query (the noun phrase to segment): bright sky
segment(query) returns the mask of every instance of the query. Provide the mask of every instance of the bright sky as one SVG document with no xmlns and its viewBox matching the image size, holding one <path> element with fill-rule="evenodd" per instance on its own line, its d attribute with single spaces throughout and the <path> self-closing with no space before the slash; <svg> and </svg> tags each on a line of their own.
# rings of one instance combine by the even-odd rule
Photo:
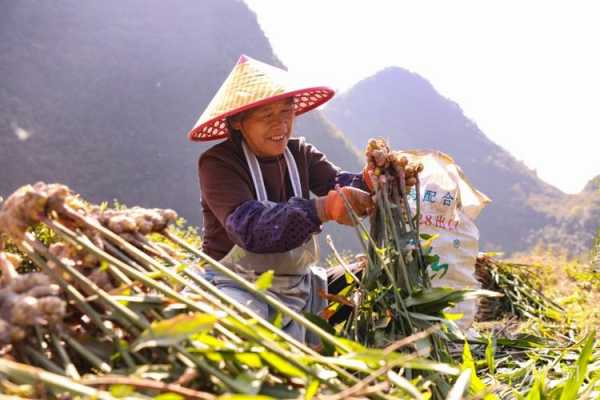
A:
<svg viewBox="0 0 600 400">
<path fill-rule="evenodd" d="M 294 1 L 245 0 L 256 13 L 260 24 L 278 56 L 291 71 L 310 75 L 318 81 L 343 91 L 362 79 L 388 66 L 399 66 L 417 73 L 429 80 L 442 95 L 455 101 L 489 138 L 537 171 L 541 178 L 568 193 L 580 192 L 587 181 L 600 173 L 600 3 L 593 1 L 516 1 L 448 0 L 391 1 L 312 0 Z"/>
</svg>

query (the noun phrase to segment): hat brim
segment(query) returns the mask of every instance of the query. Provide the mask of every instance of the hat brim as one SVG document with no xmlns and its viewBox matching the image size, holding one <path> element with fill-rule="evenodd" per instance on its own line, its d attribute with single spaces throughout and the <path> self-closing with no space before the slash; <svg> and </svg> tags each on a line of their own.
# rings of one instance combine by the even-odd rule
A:
<svg viewBox="0 0 600 400">
<path fill-rule="evenodd" d="M 317 86 L 288 92 L 273 96 L 250 103 L 203 122 L 198 123 L 187 135 L 191 141 L 210 141 L 225 138 L 229 136 L 229 130 L 226 122 L 226 118 L 246 110 L 254 108 L 286 98 L 290 97 L 294 97 L 294 115 L 298 116 L 320 106 L 331 99 L 335 93 L 334 89 L 324 86 Z"/>
</svg>

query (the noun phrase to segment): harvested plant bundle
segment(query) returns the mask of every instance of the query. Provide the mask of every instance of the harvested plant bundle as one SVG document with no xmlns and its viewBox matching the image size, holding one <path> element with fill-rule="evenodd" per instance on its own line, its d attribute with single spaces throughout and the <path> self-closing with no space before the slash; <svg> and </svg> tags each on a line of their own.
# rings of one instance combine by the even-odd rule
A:
<svg viewBox="0 0 600 400">
<path fill-rule="evenodd" d="M 414 351 L 425 354 L 438 361 L 452 362 L 446 345 L 453 339 L 462 340 L 462 335 L 454 323 L 445 318 L 443 311 L 461 301 L 479 295 L 496 295 L 491 292 L 431 287 L 429 266 L 435 259 L 430 253 L 432 237 L 419 234 L 419 190 L 418 175 L 424 166 L 417 164 L 409 164 L 406 158 L 390 152 L 383 140 L 371 140 L 367 151 L 369 176 L 375 191 L 376 208 L 370 219 L 370 231 L 356 219 L 358 231 L 366 252 L 367 266 L 360 278 L 349 273 L 347 287 L 339 293 L 346 299 L 340 299 L 340 303 L 353 305 L 353 312 L 340 329 L 343 335 L 368 347 L 385 348 L 420 332 L 429 332 L 410 346 Z M 433 389 L 435 398 L 445 397 L 450 386 L 442 379 L 435 379 L 437 384 Z M 415 216 L 409 204 L 407 186 L 414 186 L 417 193 Z M 331 315 L 340 304 L 332 304 L 325 315 Z M 425 247 L 421 246 L 421 238 L 426 240 Z"/>
<path fill-rule="evenodd" d="M 0 209 L 0 228 L 42 272 L 18 275 L 3 258 L 1 318 L 7 323 L 24 322 L 15 309 L 36 300 L 39 308 L 28 311 L 33 318 L 17 332 L 12 332 L 1 343 L 11 343 L 0 349 L 0 390 L 10 393 L 15 384 L 42 382 L 48 393 L 40 394 L 33 385 L 28 397 L 55 396 L 67 392 L 82 396 L 113 398 L 101 388 L 126 386 L 131 397 L 151 396 L 168 391 L 189 398 L 211 398 L 220 393 L 260 394 L 274 398 L 319 397 L 333 399 L 371 398 L 382 399 L 412 399 L 427 396 L 430 384 L 426 379 L 409 380 L 399 374 L 402 368 L 418 368 L 437 375 L 458 374 L 455 368 L 389 349 L 369 349 L 357 343 L 336 337 L 303 316 L 294 312 L 268 294 L 269 274 L 255 283 L 247 281 L 165 229 L 176 218 L 173 212 L 153 210 L 112 213 L 82 203 L 66 186 L 38 184 L 19 189 Z M 194 274 L 143 234 L 153 232 L 179 251 L 185 251 L 235 280 L 240 285 L 319 336 L 331 349 L 330 356 L 319 354 L 224 294 L 200 276 Z M 47 247 L 30 232 L 31 226 L 40 222 L 52 230 L 57 240 Z M 104 286 L 95 277 L 96 270 L 108 274 L 111 286 Z M 177 290 L 186 286 L 192 294 L 183 296 Z"/>
<path fill-rule="evenodd" d="M 477 320 L 482 321 L 496 320 L 506 315 L 515 315 L 522 319 L 539 318 L 556 321 L 562 320 L 564 312 L 563 308 L 551 300 L 542 293 L 539 286 L 535 284 L 536 280 L 528 265 L 499 261 L 485 254 L 480 254 L 477 259 L 476 266 L 476 276 L 484 289 L 492 290 L 504 294 L 502 298 L 481 298 Z"/>
<path fill-rule="evenodd" d="M 409 207 L 407 185 L 415 185 L 418 193 L 418 174 L 423 168 L 421 164 L 408 164 L 407 159 L 390 152 L 383 140 L 373 139 L 369 142 L 367 153 L 370 165 L 375 168 L 371 176 L 373 185 L 376 189 L 375 197 L 376 209 L 370 220 L 370 232 L 359 223 L 359 232 L 367 253 L 368 264 L 360 281 L 354 281 L 346 290 L 356 308 L 352 318 L 345 324 L 344 331 L 348 336 L 368 346 L 382 347 L 396 340 L 407 337 L 436 323 L 445 322 L 440 313 L 443 309 L 463 299 L 469 291 L 459 291 L 443 288 L 431 288 L 428 266 L 430 246 L 422 249 L 418 226 L 419 198 L 417 194 L 416 216 Z M 438 314 L 439 318 L 419 313 Z M 439 360 L 444 351 L 440 349 Z"/>
</svg>

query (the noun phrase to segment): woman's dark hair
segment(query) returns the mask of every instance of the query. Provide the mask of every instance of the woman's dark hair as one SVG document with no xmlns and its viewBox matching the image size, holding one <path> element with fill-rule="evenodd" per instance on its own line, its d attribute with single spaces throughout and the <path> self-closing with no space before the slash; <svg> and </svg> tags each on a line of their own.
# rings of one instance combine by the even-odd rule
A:
<svg viewBox="0 0 600 400">
<path fill-rule="evenodd" d="M 226 122 L 229 133 L 229 140 L 235 141 L 236 142 L 242 139 L 242 133 L 238 130 L 234 128 L 233 129 L 232 122 L 234 120 L 242 117 L 242 113 L 239 113 L 225 118 L 225 122 Z"/>
</svg>

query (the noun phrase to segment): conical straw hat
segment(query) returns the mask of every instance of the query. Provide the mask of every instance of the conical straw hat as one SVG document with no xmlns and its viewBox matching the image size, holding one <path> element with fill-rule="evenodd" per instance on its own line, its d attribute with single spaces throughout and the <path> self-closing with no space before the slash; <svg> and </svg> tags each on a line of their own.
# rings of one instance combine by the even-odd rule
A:
<svg viewBox="0 0 600 400">
<path fill-rule="evenodd" d="M 188 138 L 193 141 L 208 141 L 224 138 L 229 134 L 225 118 L 245 110 L 287 97 L 293 96 L 295 116 L 299 115 L 319 106 L 333 97 L 334 92 L 331 88 L 323 86 L 312 86 L 291 75 L 286 71 L 258 61 L 242 55 L 232 71 L 196 123 L 194 127 L 188 134 Z"/>
</svg>

